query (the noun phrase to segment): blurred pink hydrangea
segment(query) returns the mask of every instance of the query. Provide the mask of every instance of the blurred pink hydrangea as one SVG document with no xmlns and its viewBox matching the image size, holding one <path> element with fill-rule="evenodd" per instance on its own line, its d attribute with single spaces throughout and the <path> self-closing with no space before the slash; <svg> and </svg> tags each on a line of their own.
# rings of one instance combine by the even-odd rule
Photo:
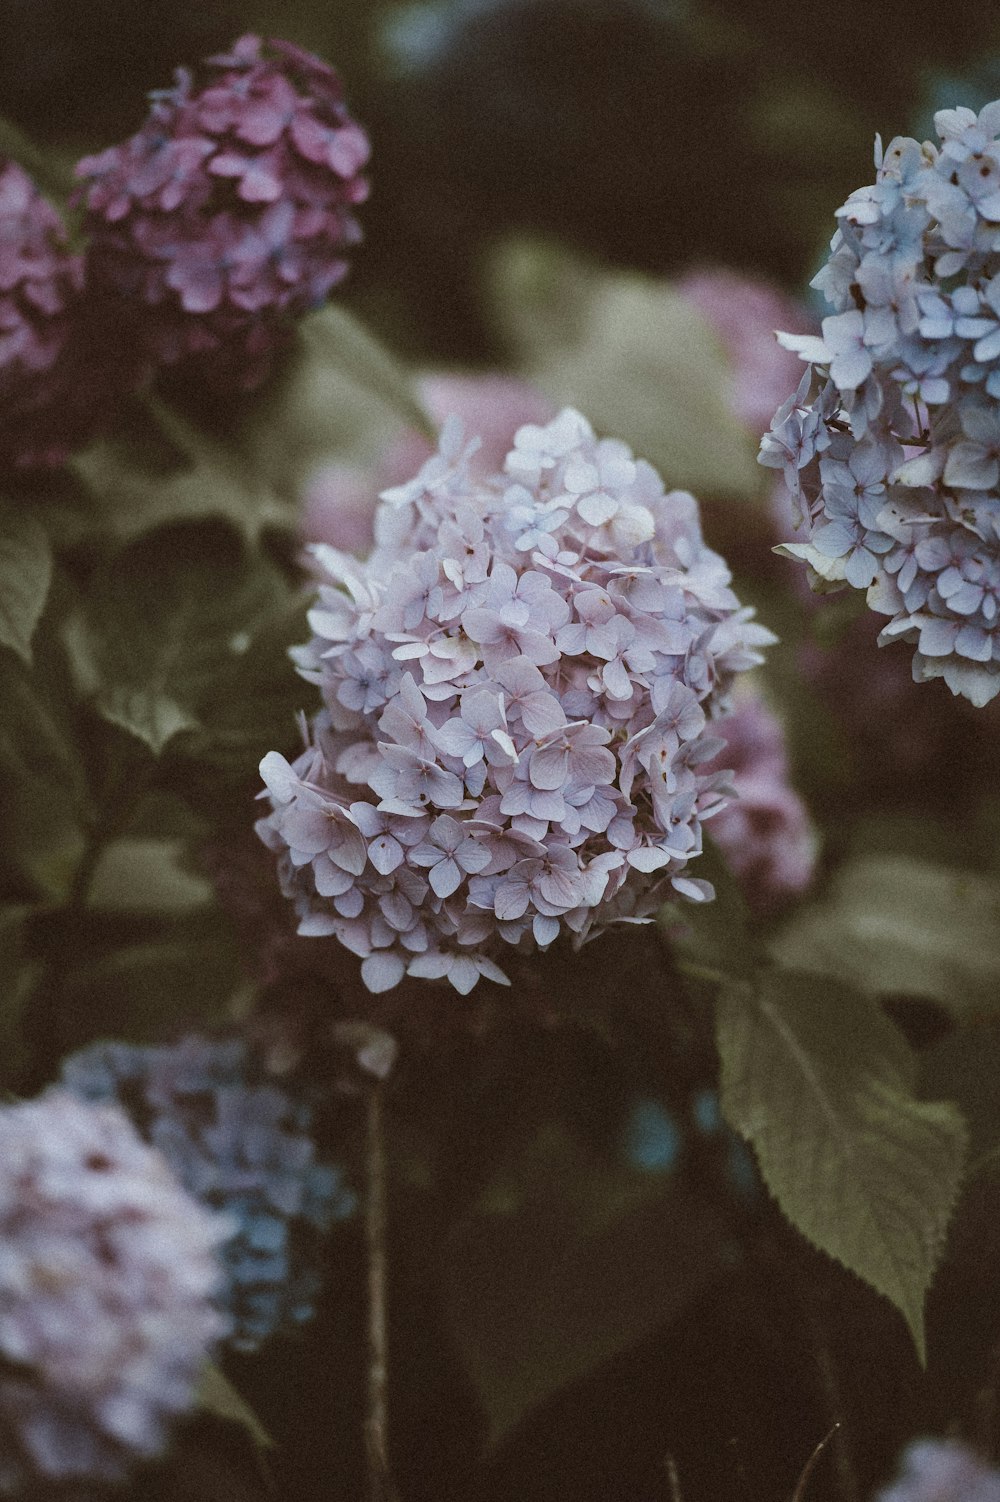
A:
<svg viewBox="0 0 1000 1502">
<path fill-rule="evenodd" d="M 779 720 L 760 698 L 746 696 L 718 726 L 726 742 L 716 761 L 730 769 L 738 798 L 721 810 L 712 825 L 712 834 L 742 888 L 750 909 L 761 914 L 771 912 L 807 889 L 814 874 L 818 842 L 803 801 L 792 788 L 784 733 Z"/>
<path fill-rule="evenodd" d="M 69 250 L 62 220 L 18 163 L 0 158 L 0 467 L 41 467 L 57 464 L 90 435 L 102 407 L 102 374 L 93 344 L 86 352 L 81 321 L 82 258 Z"/>
<path fill-rule="evenodd" d="M 322 467 L 308 481 L 303 499 L 301 530 L 306 541 L 322 543 L 363 555 L 374 543 L 374 519 L 378 493 L 409 478 L 433 453 L 433 444 L 416 429 L 406 429 L 385 452 L 371 470 L 336 462 Z M 526 382 L 503 374 L 457 375 L 430 372 L 419 380 L 419 395 L 429 416 L 439 425 L 454 413 L 468 430 L 480 436 L 481 446 L 471 460 L 471 472 L 484 476 L 501 470 L 512 432 L 524 423 L 544 423 L 556 416 L 555 404 Z"/>
<path fill-rule="evenodd" d="M 224 1281 L 216 1253 L 232 1230 L 225 1218 L 203 1208 L 176 1182 L 161 1154 L 145 1145 L 119 1108 L 80 1101 L 66 1091 L 51 1091 L 41 1099 L 0 1109 L 0 1493 L 37 1496 L 41 1484 L 123 1480 L 133 1465 L 162 1451 L 173 1416 L 193 1407 L 203 1363 L 228 1325 L 213 1303 Z"/>
<path fill-rule="evenodd" d="M 801 362 L 777 342 L 776 329 L 812 332 L 812 325 L 804 311 L 786 295 L 767 283 L 724 268 L 695 268 L 679 281 L 678 290 L 700 311 L 716 333 L 731 363 L 732 379 L 730 401 L 733 412 L 758 437 L 768 429 L 776 406 L 794 390 L 801 376 Z"/>
<path fill-rule="evenodd" d="M 584 418 L 569 408 L 545 426 L 521 426 L 499 476 L 475 478 L 459 420 L 446 422 L 439 449 L 410 481 L 383 492 L 375 521 L 376 547 L 366 564 L 326 546 L 313 550 L 328 579 L 309 618 L 314 640 L 294 653 L 301 675 L 321 687 L 324 705 L 294 766 L 272 751 L 261 762 L 272 811 L 256 827 L 278 858 L 281 886 L 297 908 L 300 935 L 333 935 L 362 958 L 362 976 L 370 991 L 388 991 L 408 975 L 448 981 L 464 995 L 483 976 L 506 983 L 495 957 L 505 944 L 545 949 L 566 929 L 577 946 L 615 922 L 647 922 L 672 891 L 702 901 L 713 891 L 686 869 L 701 848 L 701 823 L 728 801 L 728 778 L 705 767 L 723 746 L 709 723 L 723 713 L 733 676 L 761 662 L 760 649 L 775 639 L 732 594 L 727 565 L 703 544 L 694 497 L 665 489 L 657 472 L 617 440 L 597 440 Z"/>
<path fill-rule="evenodd" d="M 93 286 L 111 294 L 153 362 L 169 365 L 194 356 L 203 372 L 223 387 L 255 388 L 267 375 L 292 319 L 322 303 L 347 270 L 346 251 L 361 238 L 353 210 L 368 194 L 362 171 L 369 154 L 368 138 L 347 112 L 339 79 L 328 65 L 291 43 L 245 35 L 225 54 L 206 60 L 198 89 L 188 70 L 178 70 L 173 88 L 152 94 L 152 108 L 144 127 L 127 142 L 81 161 L 77 167 L 89 236 L 88 277 Z"/>
</svg>

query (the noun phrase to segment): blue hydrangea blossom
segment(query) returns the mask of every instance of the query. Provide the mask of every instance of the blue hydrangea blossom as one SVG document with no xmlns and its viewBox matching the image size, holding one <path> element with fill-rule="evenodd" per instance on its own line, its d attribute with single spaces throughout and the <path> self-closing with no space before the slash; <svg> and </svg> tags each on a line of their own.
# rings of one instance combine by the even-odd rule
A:
<svg viewBox="0 0 1000 1502">
<path fill-rule="evenodd" d="M 903 1455 L 899 1475 L 893 1484 L 877 1493 L 874 1502 L 1000 1502 L 1000 1472 L 988 1466 L 970 1449 L 959 1442 L 925 1439 L 911 1444 Z"/>
<path fill-rule="evenodd" d="M 817 587 L 863 589 L 872 610 L 891 618 L 879 636 L 881 646 L 899 640 L 914 644 L 913 675 L 918 682 L 941 676 L 953 692 L 982 707 L 1000 691 L 1000 141 L 1000 100 L 975 113 L 960 107 L 935 114 L 939 144 L 896 137 L 885 151 L 876 143 L 876 182 L 851 194 L 840 210 L 828 262 L 813 281 L 835 310 L 822 323 L 822 336 L 778 335 L 811 366 L 795 394 L 780 407 L 761 446 L 761 463 L 781 469 L 803 517 L 809 538 L 781 550 L 808 563 Z"/>
<path fill-rule="evenodd" d="M 244 1041 L 189 1037 L 172 1046 L 136 1047 L 123 1043 L 95 1043 L 63 1063 L 62 1082 L 77 1094 L 92 1100 L 113 1100 L 124 1105 L 148 1140 L 161 1151 L 181 1182 L 203 1204 L 226 1211 L 232 1232 L 219 1252 L 227 1278 L 223 1301 L 232 1323 L 230 1345 L 251 1352 L 275 1332 L 291 1329 L 312 1317 L 321 1282 L 322 1233 L 355 1210 L 356 1200 L 337 1167 L 319 1160 L 312 1132 L 313 1109 L 303 1097 L 253 1078 Z"/>
<path fill-rule="evenodd" d="M 464 995 L 483 977 L 507 983 L 496 957 L 504 944 L 545 949 L 566 929 L 578 945 L 615 922 L 647 922 L 669 894 L 705 900 L 712 888 L 686 871 L 701 848 L 701 824 L 733 796 L 726 773 L 704 768 L 724 743 L 711 731 L 734 675 L 760 662 L 760 648 L 774 639 L 735 598 L 724 561 L 703 544 L 694 497 L 666 489 L 656 471 L 617 440 L 598 440 L 581 414 L 567 409 L 548 425 L 519 428 L 501 476 L 473 479 L 459 425 L 446 423 L 438 451 L 411 481 L 383 492 L 376 518 L 376 547 L 366 563 L 322 545 L 313 550 L 326 578 L 309 618 L 315 636 L 295 654 L 301 675 L 321 688 L 324 706 L 306 728 L 307 747 L 293 765 L 272 751 L 260 765 L 272 807 L 257 831 L 279 858 L 280 883 L 297 908 L 300 935 L 333 935 L 362 958 L 362 977 L 371 991 L 389 990 L 407 975 L 448 981 Z"/>
</svg>

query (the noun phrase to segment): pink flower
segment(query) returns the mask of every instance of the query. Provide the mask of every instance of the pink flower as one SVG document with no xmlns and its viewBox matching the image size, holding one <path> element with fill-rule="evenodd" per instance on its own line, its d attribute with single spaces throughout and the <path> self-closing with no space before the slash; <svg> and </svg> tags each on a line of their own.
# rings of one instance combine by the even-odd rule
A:
<svg viewBox="0 0 1000 1502">
<path fill-rule="evenodd" d="M 747 698 L 717 727 L 727 742 L 712 764 L 732 768 L 732 780 L 738 796 L 712 818 L 711 833 L 740 884 L 750 908 L 759 913 L 768 913 L 806 890 L 813 879 L 818 844 L 803 802 L 790 785 L 788 760 L 781 723 L 759 698 Z"/>
<path fill-rule="evenodd" d="M 281 889 L 295 904 L 301 936 L 334 935 L 362 959 L 361 977 L 371 992 L 391 990 L 407 975 L 447 980 L 464 995 L 481 977 L 504 980 L 492 957 L 502 944 L 547 947 L 566 929 L 577 946 L 615 922 L 648 921 L 672 892 L 703 901 L 712 889 L 684 869 L 701 848 L 701 822 L 729 797 L 727 775 L 705 767 L 720 743 L 705 728 L 723 709 L 733 675 L 761 661 L 758 649 L 774 639 L 733 596 L 725 563 L 703 544 L 693 497 L 666 490 L 654 471 L 613 440 L 598 440 L 582 415 L 567 408 L 549 425 L 520 427 L 501 474 L 482 477 L 472 468 L 478 449 L 449 421 L 439 448 L 410 480 L 383 491 L 375 520 L 376 546 L 364 565 L 323 545 L 313 550 L 326 578 L 309 618 L 315 637 L 294 654 L 300 673 L 320 688 L 324 706 L 313 718 L 307 747 L 292 767 L 273 752 L 260 764 L 272 804 L 257 833 L 277 856 Z M 341 830 L 347 820 L 364 839 L 368 857 L 359 865 L 343 857 Z M 596 495 L 594 475 L 608 504 L 579 506 L 571 497 Z M 384 670 L 386 656 L 406 668 L 396 685 Z M 632 543 L 622 543 L 620 516 L 630 517 Z M 537 523 L 542 515 L 559 518 L 545 531 Z"/>
<path fill-rule="evenodd" d="M 63 221 L 19 165 L 0 158 L 0 467 L 29 468 L 58 464 L 91 436 L 107 412 L 116 392 L 129 383 L 129 361 L 113 361 L 83 298 L 83 265 L 80 257 L 68 251 Z"/>
<path fill-rule="evenodd" d="M 346 250 L 361 238 L 352 210 L 368 193 L 361 171 L 369 155 L 366 135 L 347 113 L 337 76 L 324 63 L 290 44 L 245 35 L 227 55 L 207 59 L 200 91 L 189 73 L 179 69 L 174 88 L 155 94 L 147 123 L 132 139 L 77 164 L 90 241 L 88 279 L 115 300 L 117 312 L 156 364 L 196 358 L 204 375 L 223 387 L 253 388 L 267 377 L 292 321 L 322 301 L 347 271 Z"/>
</svg>

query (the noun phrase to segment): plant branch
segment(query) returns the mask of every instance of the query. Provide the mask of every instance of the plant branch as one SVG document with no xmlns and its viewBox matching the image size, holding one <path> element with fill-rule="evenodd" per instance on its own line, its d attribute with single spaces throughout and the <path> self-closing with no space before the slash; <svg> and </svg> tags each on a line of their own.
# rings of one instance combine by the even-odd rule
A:
<svg viewBox="0 0 1000 1502">
<path fill-rule="evenodd" d="M 368 1091 L 366 1171 L 367 1187 L 365 1225 L 368 1266 L 368 1323 L 367 1412 L 365 1430 L 370 1502 L 398 1502 L 398 1495 L 391 1477 L 388 1454 L 388 1329 L 387 1306 L 387 1184 L 383 1084 L 377 1081 Z"/>
</svg>

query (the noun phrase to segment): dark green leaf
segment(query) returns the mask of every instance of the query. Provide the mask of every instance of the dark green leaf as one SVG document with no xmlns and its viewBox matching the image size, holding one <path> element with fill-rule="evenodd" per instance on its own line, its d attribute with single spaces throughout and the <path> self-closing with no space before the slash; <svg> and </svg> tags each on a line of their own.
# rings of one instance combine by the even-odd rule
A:
<svg viewBox="0 0 1000 1502">
<path fill-rule="evenodd" d="M 525 1155 L 508 1162 L 488 1186 L 475 1211 L 458 1222 L 446 1246 L 450 1314 L 458 1342 L 489 1419 L 491 1446 L 495 1446 L 528 1412 L 677 1315 L 721 1272 L 725 1227 L 720 1212 L 688 1191 L 613 1166 L 554 1124 L 544 1129 Z"/>
<path fill-rule="evenodd" d="M 32 659 L 31 646 L 33 634 L 43 612 L 52 578 L 52 557 L 47 537 L 37 521 L 28 514 L 5 503 L 0 506 L 0 644 L 13 650 L 29 667 Z"/>
<path fill-rule="evenodd" d="M 731 1125 L 753 1143 L 764 1179 L 790 1221 L 815 1245 L 838 1260 L 894 1303 L 906 1320 L 920 1356 L 924 1360 L 923 1299 L 936 1267 L 961 1178 L 967 1131 L 959 1110 L 949 1103 L 927 1103 L 914 1098 L 915 1060 L 901 1036 L 870 998 L 832 979 L 801 973 L 770 971 L 754 985 L 736 983 L 724 989 L 719 999 L 718 1025 L 723 1111 Z"/>
<path fill-rule="evenodd" d="M 85 604 L 85 632 L 80 675 L 96 693 L 96 707 L 107 720 L 128 730 L 158 755 L 177 735 L 195 730 L 217 713 L 219 685 L 246 651 L 252 635 L 286 600 L 287 590 L 271 566 L 249 548 L 234 529 L 219 521 L 173 523 L 144 535 L 116 554 L 95 578 Z M 244 681 L 244 713 L 251 715 L 253 695 L 250 684 Z M 290 681 L 295 675 L 287 664 L 283 671 Z"/>
<path fill-rule="evenodd" d="M 0 893 L 15 898 L 60 898 L 67 891 L 86 844 L 91 810 L 85 771 L 79 755 L 79 733 L 74 714 L 73 693 L 64 662 L 52 643 L 40 638 L 36 646 L 36 664 L 32 673 L 12 654 L 0 653 L 0 820 L 5 835 L 0 850 Z"/>
</svg>

